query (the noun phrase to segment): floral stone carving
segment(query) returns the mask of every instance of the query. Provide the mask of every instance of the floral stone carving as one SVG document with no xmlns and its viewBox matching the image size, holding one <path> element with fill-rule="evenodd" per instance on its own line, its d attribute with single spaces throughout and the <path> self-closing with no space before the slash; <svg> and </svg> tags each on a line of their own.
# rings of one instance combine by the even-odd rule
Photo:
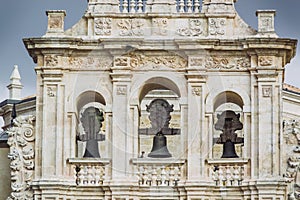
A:
<svg viewBox="0 0 300 200">
<path fill-rule="evenodd" d="M 144 26 L 144 22 L 140 19 L 121 19 L 117 24 L 121 29 L 119 35 L 124 36 L 143 36 L 144 34 L 142 27 Z"/>
<path fill-rule="evenodd" d="M 94 24 L 95 28 L 95 34 L 98 35 L 107 36 L 111 35 L 112 25 L 111 26 L 112 22 L 112 19 L 110 18 L 95 18 Z"/>
<path fill-rule="evenodd" d="M 190 19 L 189 22 L 189 26 L 185 28 L 179 29 L 178 28 L 177 33 L 181 36 L 199 36 L 203 34 L 203 32 L 202 21 L 199 19 Z"/>
<path fill-rule="evenodd" d="M 33 199 L 33 193 L 31 188 L 31 184 L 33 177 L 34 169 L 35 165 L 34 158 L 35 156 L 34 151 L 35 145 L 34 143 L 35 139 L 34 126 L 35 116 L 30 115 L 28 116 L 21 116 L 16 118 L 13 122 L 13 126 L 7 130 L 8 136 L 8 142 L 7 142 L 10 147 L 10 152 L 8 157 L 11 161 L 10 165 L 11 171 L 11 187 L 12 191 L 10 197 L 8 197 L 8 200 L 13 199 Z"/>
<path fill-rule="evenodd" d="M 179 56 L 175 55 L 149 56 L 142 53 L 135 53 L 129 55 L 130 59 L 130 65 L 132 68 L 145 67 L 150 67 L 153 69 L 157 69 L 163 67 L 165 67 L 175 69 L 182 69 L 186 68 L 187 64 L 187 60 Z"/>
<path fill-rule="evenodd" d="M 287 162 L 287 167 L 286 171 L 284 175 L 285 180 L 288 184 L 289 200 L 291 200 L 300 199 L 300 172 L 299 174 L 300 168 L 300 155 L 299 157 L 300 149 L 300 121 L 296 120 L 285 120 L 284 123 L 284 137 L 286 138 L 286 142 L 288 147 L 288 151 L 289 156 Z"/>
</svg>

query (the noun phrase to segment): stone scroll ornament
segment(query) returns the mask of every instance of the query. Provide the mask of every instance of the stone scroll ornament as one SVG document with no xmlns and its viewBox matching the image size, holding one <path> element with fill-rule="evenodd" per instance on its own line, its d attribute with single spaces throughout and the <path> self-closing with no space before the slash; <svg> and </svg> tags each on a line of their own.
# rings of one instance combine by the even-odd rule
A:
<svg viewBox="0 0 300 200">
<path fill-rule="evenodd" d="M 299 174 L 300 168 L 300 120 L 284 120 L 283 124 L 283 128 L 284 136 L 286 139 L 286 145 L 289 152 L 287 153 L 289 156 L 287 160 L 287 165 L 288 165 L 285 173 L 284 176 L 286 183 L 288 183 L 288 191 L 289 195 L 288 200 L 299 200 L 300 198 L 300 172 Z"/>
<path fill-rule="evenodd" d="M 11 187 L 12 191 L 10 196 L 6 200 L 26 200 L 33 199 L 33 192 L 31 187 L 31 183 L 33 179 L 34 170 L 35 164 L 34 160 L 35 154 L 34 155 L 35 143 L 35 135 L 34 128 L 35 116 L 30 115 L 28 116 L 19 116 L 13 120 L 13 126 L 7 130 L 8 136 L 8 140 L 7 142 L 10 147 L 10 151 L 8 157 L 11 161 L 10 165 L 11 171 Z"/>
<path fill-rule="evenodd" d="M 99 108 L 91 107 L 87 107 L 89 108 L 85 109 L 80 120 L 82 124 L 85 134 L 84 134 L 78 136 L 78 140 L 87 142 L 86 143 L 86 147 L 85 152 L 83 156 L 84 157 L 100 158 L 99 148 L 98 145 L 98 141 L 104 141 L 105 139 L 105 135 L 100 133 L 102 126 L 102 122 L 104 121 L 103 112 L 98 109 Z"/>
<path fill-rule="evenodd" d="M 243 124 L 240 122 L 239 117 L 240 119 L 240 114 L 236 114 L 235 112 L 230 110 L 227 110 L 217 115 L 218 120 L 216 124 L 215 125 L 215 129 L 218 130 L 222 131 L 222 135 L 221 133 L 220 136 L 217 140 L 217 144 L 223 144 L 223 153 L 222 158 L 236 158 L 238 157 L 235 150 L 235 144 L 243 143 L 244 139 L 240 137 L 239 138 L 235 132 L 235 131 L 244 129 L 243 128 Z"/>
</svg>

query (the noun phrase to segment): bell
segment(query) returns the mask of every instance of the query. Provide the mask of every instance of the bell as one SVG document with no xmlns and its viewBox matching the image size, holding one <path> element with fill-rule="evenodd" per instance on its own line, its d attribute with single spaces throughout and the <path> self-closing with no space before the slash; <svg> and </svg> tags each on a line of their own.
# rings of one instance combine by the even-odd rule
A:
<svg viewBox="0 0 300 200">
<path fill-rule="evenodd" d="M 221 158 L 238 158 L 238 154 L 237 156 L 235 149 L 235 144 L 229 140 L 227 140 L 223 145 L 223 154 Z"/>
<path fill-rule="evenodd" d="M 148 155 L 148 157 L 159 158 L 163 158 L 172 157 L 172 156 L 169 152 L 167 148 L 167 140 L 166 136 L 163 135 L 161 131 L 155 135 L 153 139 L 153 144 L 151 152 Z"/>
</svg>

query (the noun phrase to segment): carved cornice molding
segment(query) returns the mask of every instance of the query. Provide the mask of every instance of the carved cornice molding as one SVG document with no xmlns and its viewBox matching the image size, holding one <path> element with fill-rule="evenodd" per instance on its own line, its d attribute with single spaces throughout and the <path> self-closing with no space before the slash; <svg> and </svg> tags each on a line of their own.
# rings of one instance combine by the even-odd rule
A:
<svg viewBox="0 0 300 200">
<path fill-rule="evenodd" d="M 7 142 L 10 147 L 10 152 L 8 156 L 11 161 L 10 165 L 11 171 L 11 187 L 12 191 L 10 197 L 7 199 L 33 199 L 33 192 L 31 188 L 31 184 L 34 175 L 35 161 L 34 162 L 35 154 L 34 150 L 35 148 L 35 133 L 34 128 L 35 120 L 35 116 L 30 115 L 28 116 L 21 116 L 14 119 L 14 125 L 7 130 L 8 136 L 8 142 Z"/>
</svg>

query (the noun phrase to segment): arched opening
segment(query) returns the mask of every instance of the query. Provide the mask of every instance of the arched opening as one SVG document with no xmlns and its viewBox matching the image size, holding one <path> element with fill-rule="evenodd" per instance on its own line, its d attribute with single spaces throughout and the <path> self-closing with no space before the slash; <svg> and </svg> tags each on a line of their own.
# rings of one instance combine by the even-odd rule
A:
<svg viewBox="0 0 300 200">
<path fill-rule="evenodd" d="M 100 93 L 93 91 L 86 91 L 78 96 L 76 103 L 77 109 L 77 117 L 78 121 L 77 126 L 77 135 L 76 139 L 77 144 L 77 157 L 99 157 L 103 155 L 106 150 L 106 146 L 104 142 L 100 142 L 105 140 L 106 124 L 106 120 L 105 107 L 106 103 L 104 97 Z"/>
<path fill-rule="evenodd" d="M 223 151 L 228 150 L 228 141 L 234 143 L 234 146 L 229 147 L 231 152 L 230 156 L 235 157 L 243 157 L 244 136 L 243 125 L 244 121 L 244 117 L 243 112 L 244 104 L 243 100 L 240 95 L 234 92 L 230 91 L 224 91 L 216 96 L 214 100 L 213 109 L 214 112 L 213 117 L 213 122 L 214 126 L 213 131 L 213 158 L 219 158 L 229 156 Z M 229 133 L 228 129 L 231 129 L 231 133 Z M 221 126 L 220 123 L 224 123 Z M 224 147 L 225 144 L 227 147 Z"/>
<path fill-rule="evenodd" d="M 149 108 L 154 102 L 166 102 L 172 109 L 169 114 L 170 114 L 170 120 L 167 126 L 163 127 L 163 133 L 167 138 L 167 147 L 172 155 L 174 157 L 178 157 L 181 153 L 178 147 L 180 143 L 180 121 L 181 116 L 180 109 L 180 93 L 179 89 L 175 83 L 170 80 L 166 78 L 158 77 L 148 79 L 145 83 L 141 88 L 139 94 L 139 107 L 140 111 L 139 124 L 139 151 L 141 155 L 143 151 L 144 152 L 143 156 L 146 158 L 151 151 L 153 146 L 153 138 L 160 130 L 154 127 L 156 122 L 159 123 L 160 118 L 165 118 L 161 116 L 156 119 L 151 118 Z M 157 108 L 156 111 L 159 112 L 161 108 Z M 160 113 L 156 113 L 155 115 L 159 116 Z M 162 110 L 161 110 L 161 115 L 164 115 Z"/>
</svg>

